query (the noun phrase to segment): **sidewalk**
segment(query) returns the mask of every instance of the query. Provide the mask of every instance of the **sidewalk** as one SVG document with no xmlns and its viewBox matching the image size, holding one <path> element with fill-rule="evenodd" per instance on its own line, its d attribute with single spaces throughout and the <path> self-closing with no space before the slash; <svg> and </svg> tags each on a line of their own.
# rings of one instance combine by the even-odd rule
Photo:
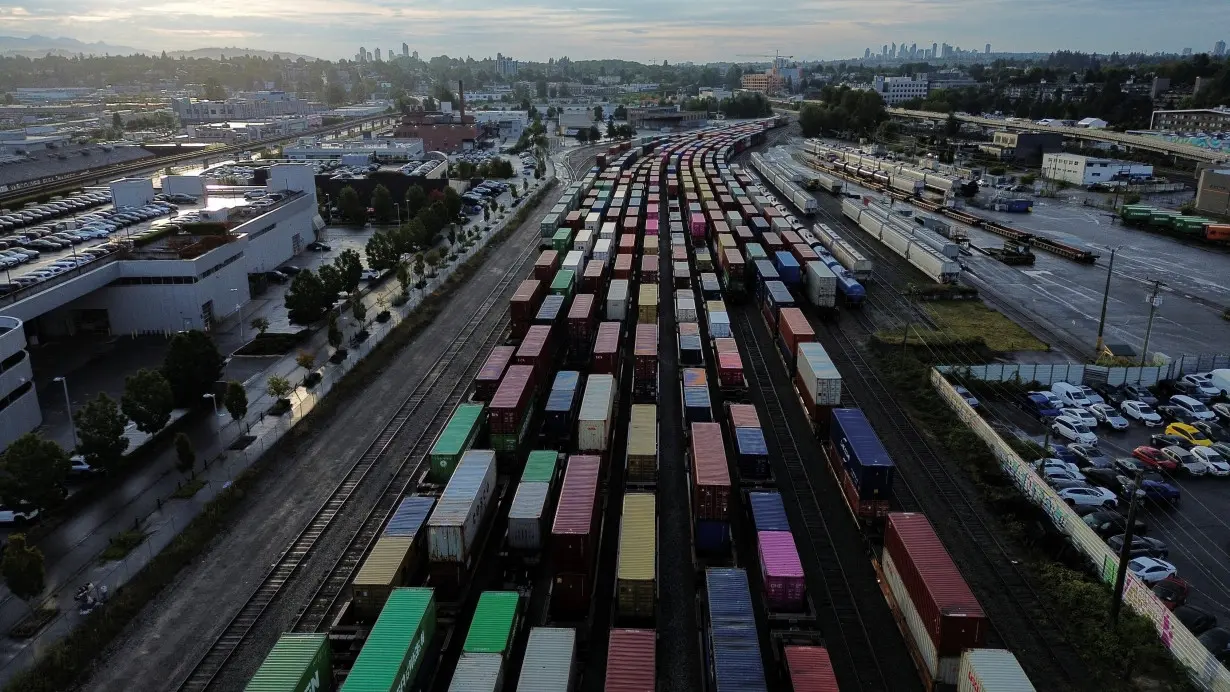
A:
<svg viewBox="0 0 1230 692">
<path fill-rule="evenodd" d="M 298 350 L 280 357 L 245 382 L 250 409 L 244 420 L 236 424 L 224 410 L 220 417 L 210 413 L 186 428 L 205 467 L 196 473 L 206 485 L 190 499 L 168 499 L 186 478 L 175 469 L 175 453 L 169 447 L 110 494 L 83 508 L 37 543 L 46 558 L 47 601 L 54 601 L 61 614 L 35 638 L 20 641 L 6 637 L 7 632 L 29 613 L 25 603 L 0 586 L 0 685 L 34 661 L 38 654 L 70 631 L 82 619 L 72 598 L 80 584 L 106 585 L 112 593 L 161 551 L 231 481 L 303 419 L 360 360 L 364 358 L 461 264 L 474 255 L 513 217 L 510 213 L 453 263 L 440 267 L 423 291 L 411 289 L 409 302 L 394 308 L 390 300 L 401 288 L 391 276 L 362 298 L 370 321 L 383 308 L 391 311 L 392 319 L 383 325 L 372 321 L 367 327 L 370 337 L 350 351 L 346 361 L 337 365 L 326 362 L 330 351 L 325 330 L 319 330 Z M 262 415 L 275 402 L 264 392 L 268 378 L 278 374 L 298 385 L 308 373 L 294 362 L 300 351 L 315 353 L 322 380 L 309 391 L 300 386 L 290 396 L 292 411 L 280 417 Z M 112 536 L 138 526 L 147 534 L 146 540 L 122 561 L 101 563 L 96 558 L 107 546 Z M 249 425 L 253 442 L 243 451 L 226 451 Z M 339 322 L 347 340 L 359 328 L 347 309 Z M 239 327 L 237 318 L 232 325 L 221 324 L 220 333 Z M 219 347 L 228 343 L 222 336 Z"/>
</svg>

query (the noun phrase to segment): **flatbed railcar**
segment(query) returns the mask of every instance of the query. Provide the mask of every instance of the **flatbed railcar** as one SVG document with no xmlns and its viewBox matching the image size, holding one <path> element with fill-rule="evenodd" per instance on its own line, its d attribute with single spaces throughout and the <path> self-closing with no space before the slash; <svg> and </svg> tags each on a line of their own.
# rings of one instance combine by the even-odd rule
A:
<svg viewBox="0 0 1230 692">
<path fill-rule="evenodd" d="M 886 218 L 878 214 L 867 206 L 848 199 L 842 203 L 843 214 L 852 220 L 863 230 L 902 257 L 929 278 L 937 283 L 948 284 L 957 282 L 961 269 L 960 263 L 942 255 L 910 234 L 900 230 Z"/>
</svg>

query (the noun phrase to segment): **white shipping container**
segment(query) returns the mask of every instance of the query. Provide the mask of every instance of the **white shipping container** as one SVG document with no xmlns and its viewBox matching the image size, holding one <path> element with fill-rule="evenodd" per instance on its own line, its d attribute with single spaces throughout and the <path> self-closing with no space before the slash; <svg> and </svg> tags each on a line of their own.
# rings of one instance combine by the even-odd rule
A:
<svg viewBox="0 0 1230 692">
<path fill-rule="evenodd" d="M 594 249 L 592 255 L 592 259 L 599 260 L 605 263 L 609 263 L 611 258 L 611 239 L 603 238 L 597 241 L 594 245 Z"/>
<path fill-rule="evenodd" d="M 808 301 L 812 304 L 819 307 L 834 307 L 836 303 L 836 276 L 828 266 L 819 261 L 808 261 L 806 265 L 806 270 L 804 276 L 804 283 Z"/>
<path fill-rule="evenodd" d="M 546 524 L 546 506 L 550 488 L 548 483 L 534 482 L 526 483 L 522 482 L 518 487 L 509 511 L 508 526 L 508 539 L 510 547 L 520 550 L 541 550 L 543 529 Z"/>
<path fill-rule="evenodd" d="M 1036 692 L 1035 688 L 1028 679 L 1014 655 L 1010 651 L 999 649 L 967 649 L 962 653 L 958 677 L 958 692 Z"/>
<path fill-rule="evenodd" d="M 688 262 L 684 261 L 675 261 L 672 267 L 673 276 L 677 278 L 690 278 L 691 274 Z"/>
<path fill-rule="evenodd" d="M 503 655 L 495 653 L 463 653 L 458 662 L 449 687 L 449 692 L 497 692 L 503 688 Z"/>
<path fill-rule="evenodd" d="M 736 226 L 743 225 L 743 221 L 741 213 L 737 211 L 727 211 L 725 214 L 726 220 L 732 231 Z"/>
<path fill-rule="evenodd" d="M 671 243 L 672 247 L 686 247 L 686 243 L 684 234 L 680 233 L 671 233 Z"/>
<path fill-rule="evenodd" d="M 629 281 L 625 279 L 615 279 L 610 282 L 606 302 L 606 320 L 621 321 L 626 320 L 630 303 L 629 290 Z"/>
<path fill-rule="evenodd" d="M 591 212 L 586 216 L 583 228 L 592 231 L 596 231 L 599 229 L 601 222 L 601 214 L 595 212 Z"/>
<path fill-rule="evenodd" d="M 614 402 L 616 393 L 613 376 L 608 374 L 596 374 L 588 376 L 578 417 L 577 452 L 601 452 L 607 450 L 613 427 Z"/>
<path fill-rule="evenodd" d="M 927 673 L 934 681 L 949 684 L 956 684 L 961 657 L 957 656 L 938 658 L 937 651 L 917 610 L 891 557 L 885 551 L 881 565 L 887 583 L 905 622 L 909 639 L 919 653 L 927 669 Z"/>
<path fill-rule="evenodd" d="M 571 250 L 566 254 L 563 262 L 561 268 L 573 270 L 578 283 L 583 273 L 585 259 L 584 258 L 584 253 L 578 250 Z"/>
<path fill-rule="evenodd" d="M 815 404 L 822 406 L 839 406 L 841 398 L 841 375 L 827 353 L 818 342 L 805 342 L 800 344 L 796 359 L 797 371 L 804 384 L 807 395 Z"/>
<path fill-rule="evenodd" d="M 471 559 L 471 548 L 480 531 L 495 488 L 496 469 L 495 454 L 493 450 L 470 450 L 463 455 L 431 515 L 428 521 L 429 558 L 434 562 L 458 562 L 468 567 Z"/>
<path fill-rule="evenodd" d="M 584 257 L 588 259 L 593 250 L 594 244 L 594 232 L 589 230 L 581 230 L 576 235 L 573 242 L 573 249 L 583 252 Z"/>
<path fill-rule="evenodd" d="M 776 216 L 772 218 L 771 230 L 779 233 L 793 230 L 789 223 L 785 218 Z"/>
<path fill-rule="evenodd" d="M 679 292 L 676 297 L 675 304 L 676 322 L 698 322 L 695 298 Z"/>
<path fill-rule="evenodd" d="M 617 232 L 617 228 L 615 222 L 606 222 L 602 224 L 599 234 L 599 239 L 615 239 Z"/>
<path fill-rule="evenodd" d="M 731 323 L 728 312 L 710 312 L 708 315 L 710 336 L 714 338 L 727 338 L 732 337 Z"/>
<path fill-rule="evenodd" d="M 525 651 L 517 689 L 521 691 L 544 692 L 569 692 L 572 688 L 576 634 L 573 628 L 536 627 L 531 629 Z"/>
</svg>

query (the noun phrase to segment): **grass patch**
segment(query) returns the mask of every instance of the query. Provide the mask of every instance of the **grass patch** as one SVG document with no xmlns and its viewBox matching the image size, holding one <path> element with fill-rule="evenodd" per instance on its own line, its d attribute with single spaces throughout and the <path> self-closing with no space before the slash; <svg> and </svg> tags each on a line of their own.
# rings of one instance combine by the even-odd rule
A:
<svg viewBox="0 0 1230 692">
<path fill-rule="evenodd" d="M 27 639 L 33 637 L 53 620 L 59 613 L 58 608 L 43 605 L 30 612 L 9 631 L 9 635 L 15 639 Z"/>
<path fill-rule="evenodd" d="M 922 302 L 921 307 L 936 325 L 938 329 L 931 329 L 916 325 L 910 326 L 906 341 L 906 345 L 922 347 L 960 347 L 980 342 L 993 352 L 1038 351 L 1047 351 L 1049 346 L 1035 337 L 1022 327 L 1001 313 L 988 307 L 980 301 L 961 301 Z M 903 329 L 877 331 L 876 338 L 888 344 L 901 344 Z"/>
<path fill-rule="evenodd" d="M 171 499 L 188 499 L 192 497 L 203 488 L 207 484 L 204 480 L 198 477 L 191 480 L 177 488 L 170 496 Z"/>
<path fill-rule="evenodd" d="M 111 538 L 108 546 L 101 554 L 99 558 L 100 562 L 120 561 L 144 541 L 146 537 L 146 532 L 139 530 L 130 530 L 119 533 Z"/>
</svg>

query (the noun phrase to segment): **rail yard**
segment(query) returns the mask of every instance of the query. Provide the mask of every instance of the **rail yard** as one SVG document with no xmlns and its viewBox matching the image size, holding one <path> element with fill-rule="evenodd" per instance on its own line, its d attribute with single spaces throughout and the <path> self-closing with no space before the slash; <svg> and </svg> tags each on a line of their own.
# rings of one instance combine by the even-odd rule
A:
<svg viewBox="0 0 1230 692">
<path fill-rule="evenodd" d="M 1000 682 L 967 689 L 1084 689 L 1087 675 L 1021 561 L 972 485 L 906 414 L 864 346 L 878 328 L 918 320 L 911 284 L 954 284 L 962 274 L 951 239 L 871 205 L 830 197 L 842 189 L 840 175 L 821 176 L 821 197 L 802 189 L 788 168 L 751 151 L 783 139 L 790 121 L 776 117 L 580 150 L 555 198 L 491 255 L 432 327 L 297 449 L 274 461 L 265 489 L 246 499 L 233 530 L 135 625 L 94 676 L 89 688 L 295 690 L 881 690 L 948 689 L 992 676 Z M 925 176 L 909 183 L 899 170 L 882 188 L 917 192 L 953 181 Z"/>
</svg>

